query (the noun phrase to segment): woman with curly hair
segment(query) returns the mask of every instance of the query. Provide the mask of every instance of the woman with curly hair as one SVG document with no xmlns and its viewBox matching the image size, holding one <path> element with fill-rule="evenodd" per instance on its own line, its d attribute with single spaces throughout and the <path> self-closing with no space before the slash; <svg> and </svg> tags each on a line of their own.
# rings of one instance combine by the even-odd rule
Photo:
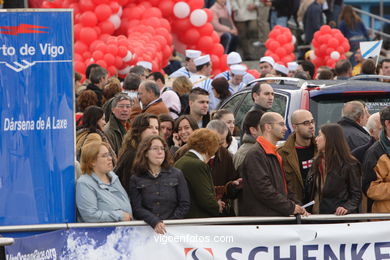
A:
<svg viewBox="0 0 390 260">
<path fill-rule="evenodd" d="M 118 157 L 118 161 L 117 165 L 113 171 L 118 175 L 123 186 L 129 195 L 129 184 L 133 163 L 139 143 L 145 138 L 151 135 L 158 135 L 159 133 L 160 124 L 157 116 L 152 114 L 144 113 L 137 116 L 134 121 L 131 128 L 124 137 L 122 145 L 119 151 Z"/>
<path fill-rule="evenodd" d="M 77 112 L 75 117 L 76 121 L 76 126 L 81 126 L 82 124 L 82 120 L 83 114 L 86 108 L 90 106 L 97 106 L 98 100 L 96 93 L 91 90 L 85 90 L 81 92 L 81 93 L 77 98 L 77 103 L 76 110 Z"/>
<path fill-rule="evenodd" d="M 210 159 L 215 155 L 219 147 L 219 135 L 214 131 L 207 129 L 198 129 L 192 133 L 188 140 L 187 144 L 189 148 L 189 151 L 175 163 L 175 167 L 182 171 L 186 179 L 190 193 L 191 205 L 187 218 L 203 218 L 219 216 L 225 205 L 222 200 L 217 200 L 210 168 L 207 164 Z"/>
<path fill-rule="evenodd" d="M 157 135 L 153 135 L 145 138 L 138 147 L 133 167 L 133 173 L 130 179 L 130 195 L 133 207 L 134 216 L 138 219 L 143 220 L 147 223 L 154 229 L 156 233 L 163 234 L 166 232 L 163 220 L 168 219 L 181 219 L 185 217 L 190 207 L 190 201 L 187 184 L 181 170 L 172 167 L 173 162 L 167 144 L 163 138 Z"/>
</svg>

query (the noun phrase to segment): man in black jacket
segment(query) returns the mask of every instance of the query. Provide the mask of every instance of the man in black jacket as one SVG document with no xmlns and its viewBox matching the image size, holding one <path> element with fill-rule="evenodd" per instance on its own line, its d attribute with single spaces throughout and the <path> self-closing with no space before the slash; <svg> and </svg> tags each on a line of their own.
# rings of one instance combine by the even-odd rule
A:
<svg viewBox="0 0 390 260">
<path fill-rule="evenodd" d="M 351 101 L 344 104 L 342 111 L 342 119 L 337 123 L 342 127 L 349 146 L 351 151 L 360 146 L 367 144 L 370 140 L 370 136 L 368 132 L 363 127 L 366 125 L 369 115 L 367 108 L 362 102 L 358 101 Z"/>
<path fill-rule="evenodd" d="M 91 90 L 95 92 L 98 98 L 98 102 L 97 105 L 101 107 L 103 104 L 103 92 L 102 90 L 106 83 L 107 83 L 108 75 L 107 70 L 104 68 L 99 66 L 99 67 L 92 68 L 89 77 L 91 83 L 87 86 L 86 90 Z"/>
</svg>

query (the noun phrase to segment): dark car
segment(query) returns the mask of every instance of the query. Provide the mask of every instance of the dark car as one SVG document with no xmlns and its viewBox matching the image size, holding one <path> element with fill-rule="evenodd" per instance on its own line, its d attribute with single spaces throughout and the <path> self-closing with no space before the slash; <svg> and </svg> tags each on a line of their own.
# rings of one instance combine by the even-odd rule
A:
<svg viewBox="0 0 390 260">
<path fill-rule="evenodd" d="M 261 78 L 248 83 L 247 87 L 231 96 L 222 104 L 221 109 L 226 109 L 233 112 L 235 116 L 236 125 L 240 128 L 245 115 L 253 105 L 251 94 L 251 88 L 257 82 L 275 81 L 269 84 L 273 87 L 275 94 L 273 106 L 271 111 L 278 112 L 284 117 L 290 133 L 292 129 L 290 119 L 292 112 L 298 109 L 306 109 L 311 111 L 316 121 L 317 126 L 327 123 L 340 121 L 341 115 L 341 111 L 344 103 L 353 100 L 361 100 L 365 102 L 371 115 L 386 106 L 390 105 L 390 83 L 386 83 L 375 81 L 353 80 L 325 80 L 321 81 L 317 80 L 308 81 L 292 78 L 273 78 Z"/>
</svg>

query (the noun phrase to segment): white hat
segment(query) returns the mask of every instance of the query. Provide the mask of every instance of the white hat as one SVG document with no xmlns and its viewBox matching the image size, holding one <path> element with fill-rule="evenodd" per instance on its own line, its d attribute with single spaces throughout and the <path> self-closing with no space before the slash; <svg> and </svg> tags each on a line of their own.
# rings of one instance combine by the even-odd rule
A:
<svg viewBox="0 0 390 260">
<path fill-rule="evenodd" d="M 185 54 L 187 58 L 189 58 L 193 59 L 197 58 L 201 56 L 201 51 L 188 49 L 186 51 L 185 49 Z"/>
<path fill-rule="evenodd" d="M 195 59 L 194 60 L 195 65 L 198 66 L 205 64 L 211 61 L 210 56 L 211 55 L 205 55 L 201 56 Z"/>
<path fill-rule="evenodd" d="M 247 70 L 246 66 L 238 64 L 235 64 L 230 66 L 230 70 L 233 74 L 238 75 L 244 75 L 246 72 L 246 68 Z"/>
<path fill-rule="evenodd" d="M 296 71 L 298 68 L 298 63 L 294 61 L 295 62 L 288 62 L 287 64 L 289 72 L 290 71 Z"/>
<path fill-rule="evenodd" d="M 269 63 L 273 68 L 275 64 L 275 63 L 274 59 L 270 56 L 265 56 L 261 58 L 259 62 L 260 63 L 266 62 Z"/>
<path fill-rule="evenodd" d="M 273 68 L 277 71 L 287 75 L 288 74 L 288 70 L 287 67 L 286 67 L 283 65 L 276 63 L 275 63 Z"/>
<path fill-rule="evenodd" d="M 144 67 L 146 69 L 152 70 L 152 63 L 147 61 L 138 61 L 136 65 Z"/>
<path fill-rule="evenodd" d="M 227 57 L 227 64 L 230 65 L 234 64 L 238 64 L 242 62 L 242 59 L 239 53 L 235 52 L 230 52 Z"/>
</svg>

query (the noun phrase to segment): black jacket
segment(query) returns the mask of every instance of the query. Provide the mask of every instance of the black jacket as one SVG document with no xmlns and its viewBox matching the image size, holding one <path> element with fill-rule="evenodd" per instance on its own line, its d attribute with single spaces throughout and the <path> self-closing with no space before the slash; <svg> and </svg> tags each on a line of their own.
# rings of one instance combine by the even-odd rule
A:
<svg viewBox="0 0 390 260">
<path fill-rule="evenodd" d="M 360 204 L 362 194 L 361 193 L 361 168 L 359 162 L 350 164 L 345 163 L 342 167 L 328 172 L 325 182 L 325 184 L 321 184 L 321 175 L 319 169 L 319 161 L 317 158 L 314 163 L 309 172 L 306 185 L 307 192 L 306 193 L 306 202 L 314 200 L 317 188 L 323 186 L 322 192 L 320 194 L 319 201 L 315 201 L 319 204 L 319 214 L 334 214 L 339 206 L 343 207 L 348 210 L 348 213 L 356 213 Z"/>
<path fill-rule="evenodd" d="M 98 100 L 97 106 L 102 107 L 103 103 L 103 93 L 102 89 L 101 89 L 97 86 L 92 83 L 88 84 L 86 90 L 90 90 L 94 91 L 97 96 Z"/>
<path fill-rule="evenodd" d="M 370 136 L 368 132 L 361 126 L 354 121 L 348 118 L 344 117 L 337 123 L 344 129 L 344 134 L 345 136 L 351 151 L 360 146 L 367 144 L 370 140 Z"/>
<path fill-rule="evenodd" d="M 154 228 L 156 224 L 165 219 L 181 219 L 185 217 L 189 210 L 190 206 L 190 200 L 187 183 L 181 170 L 174 168 L 168 168 L 170 169 L 161 170 L 160 174 L 155 178 L 151 174 L 147 172 L 140 175 L 132 175 L 130 179 L 130 195 L 133 212 L 136 219 L 143 220 Z"/>
</svg>

